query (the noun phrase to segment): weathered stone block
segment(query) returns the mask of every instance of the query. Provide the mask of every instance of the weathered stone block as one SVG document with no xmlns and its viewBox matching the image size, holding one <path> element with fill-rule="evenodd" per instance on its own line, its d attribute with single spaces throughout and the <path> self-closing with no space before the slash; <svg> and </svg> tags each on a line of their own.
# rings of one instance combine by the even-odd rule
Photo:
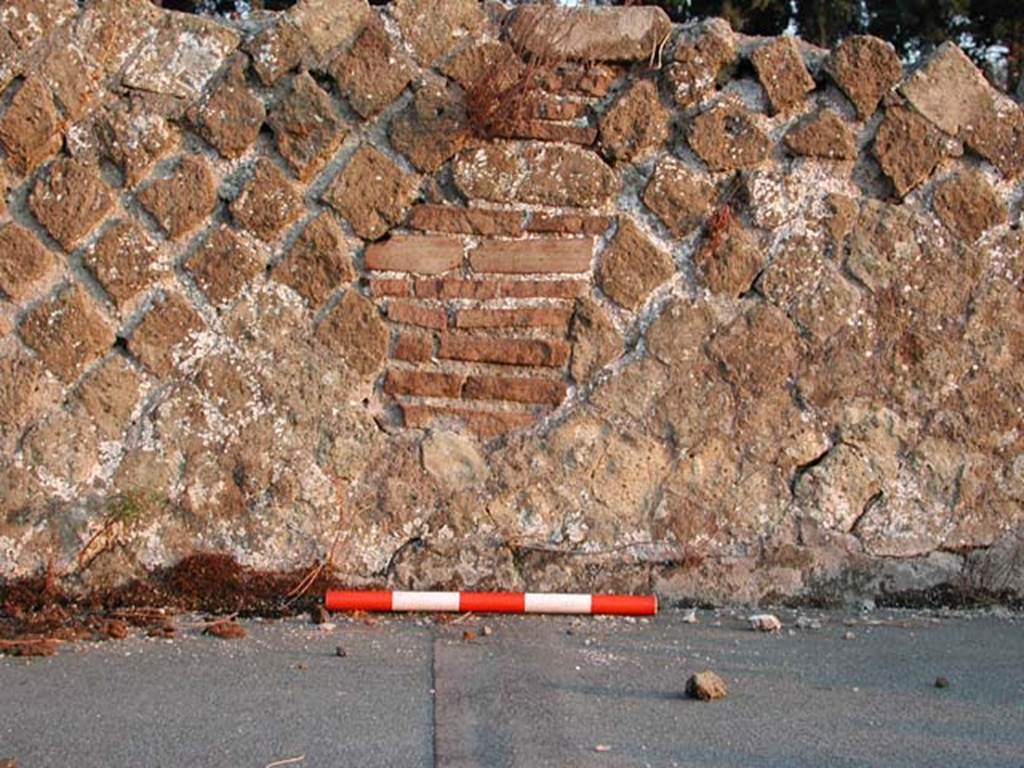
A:
<svg viewBox="0 0 1024 768">
<path fill-rule="evenodd" d="M 686 109 L 696 105 L 713 92 L 722 73 L 734 64 L 738 57 L 734 35 L 726 22 L 718 18 L 705 21 L 699 36 L 694 40 L 682 40 L 676 43 L 672 63 L 665 69 L 665 76 L 676 103 L 682 108 Z"/>
<path fill-rule="evenodd" d="M 115 201 L 113 193 L 100 177 L 97 169 L 72 160 L 63 159 L 53 163 L 48 172 L 37 179 L 29 198 L 29 208 L 54 239 L 58 241 L 67 251 L 71 251 L 78 242 L 92 231 L 113 207 Z"/>
<path fill-rule="evenodd" d="M 729 171 L 756 165 L 766 159 L 771 147 L 769 138 L 756 123 L 751 112 L 736 104 L 721 104 L 701 114 L 694 120 L 687 137 L 688 142 L 695 152 L 715 171 Z"/>
<path fill-rule="evenodd" d="M 389 229 L 402 221 L 406 211 L 416 196 L 419 181 L 416 177 L 406 173 L 379 150 L 369 145 L 363 145 L 353 156 L 345 167 L 333 180 L 324 195 L 324 200 L 350 222 L 355 232 L 361 237 L 374 240 L 383 236 Z"/>
<path fill-rule="evenodd" d="M 933 209 L 942 222 L 958 237 L 969 243 L 973 243 L 988 229 L 1006 221 L 1007 217 L 1006 205 L 998 196 L 982 175 L 975 172 L 958 174 L 937 184 L 934 192 Z"/>
<path fill-rule="evenodd" d="M 160 252 L 158 247 L 137 223 L 129 219 L 121 219 L 105 230 L 85 255 L 83 261 L 117 305 L 122 307 L 139 293 L 167 274 L 167 269 L 159 261 Z"/>
<path fill-rule="evenodd" d="M 160 378 L 167 378 L 186 367 L 197 337 L 205 325 L 201 317 L 184 298 L 176 294 L 166 294 L 156 302 L 132 333 L 128 341 L 128 349 L 150 372 Z"/>
<path fill-rule="evenodd" d="M 784 386 L 796 366 L 800 353 L 800 346 L 795 327 L 781 311 L 770 305 L 756 304 L 715 335 L 708 347 L 709 354 L 723 365 L 727 377 L 733 385 L 752 395 L 759 395 Z"/>
<path fill-rule="evenodd" d="M 80 287 L 72 285 L 64 288 L 53 298 L 32 308 L 21 321 L 19 332 L 25 343 L 35 351 L 45 366 L 65 383 L 73 383 L 92 362 L 107 352 L 115 341 L 114 332 L 93 302 Z"/>
<path fill-rule="evenodd" d="M 350 249 L 343 234 L 330 213 L 322 213 L 305 227 L 281 261 L 276 264 L 271 274 L 272 278 L 291 287 L 306 298 L 315 307 L 320 306 L 336 288 L 352 281 L 356 277 L 351 261 Z"/>
<path fill-rule="evenodd" d="M 461 240 L 451 237 L 424 235 L 396 235 L 383 242 L 373 243 L 367 247 L 365 257 L 366 268 L 371 270 L 411 272 L 421 274 L 440 274 L 461 266 L 463 258 L 463 245 Z"/>
<path fill-rule="evenodd" d="M 435 78 L 430 80 L 416 91 L 414 99 L 402 113 L 392 120 L 389 130 L 389 137 L 393 146 L 405 155 L 419 171 L 434 172 L 438 170 L 464 146 L 470 134 L 461 95 L 444 81 Z"/>
<path fill-rule="evenodd" d="M 330 97 L 316 83 L 308 73 L 302 73 L 293 77 L 288 92 L 271 110 L 267 122 L 274 133 L 278 149 L 289 163 L 300 180 L 307 181 L 320 170 L 340 145 L 347 133 L 347 127 L 337 113 Z"/>
<path fill-rule="evenodd" d="M 644 303 L 653 290 L 666 281 L 675 273 L 675 266 L 671 256 L 660 249 L 643 233 L 631 219 L 623 217 L 620 221 L 618 232 L 602 255 L 599 276 L 599 282 L 605 294 L 614 301 L 627 309 L 636 310 Z"/>
<path fill-rule="evenodd" d="M 362 31 L 349 51 L 338 56 L 331 64 L 329 70 L 336 83 L 341 94 L 348 99 L 349 104 L 365 119 L 381 111 L 399 97 L 412 78 L 413 70 L 408 58 L 392 43 L 379 19 L 375 18 Z"/>
<path fill-rule="evenodd" d="M 411 47 L 420 65 L 429 66 L 442 56 L 448 53 L 459 43 L 460 39 L 475 33 L 484 25 L 485 18 L 479 4 L 473 0 L 448 0 L 443 3 L 436 3 L 429 0 L 395 0 L 391 9 L 405 40 Z"/>
<path fill-rule="evenodd" d="M 194 107 L 188 115 L 204 139 L 214 146 L 223 157 L 230 159 L 241 157 L 255 142 L 267 115 L 262 101 L 253 94 L 246 84 L 247 60 L 243 54 L 236 57 L 222 80 L 214 87 L 201 107 Z"/>
<path fill-rule="evenodd" d="M 876 37 L 859 35 L 852 35 L 844 39 L 832 52 L 826 63 L 826 69 L 829 74 L 854 105 L 861 120 L 866 119 L 874 113 L 883 97 L 897 85 L 902 75 L 902 65 L 892 45 Z"/>
<path fill-rule="evenodd" d="M 442 424 L 461 424 L 483 439 L 490 439 L 533 424 L 538 420 L 533 413 L 509 411 L 490 411 L 403 404 L 402 409 L 406 427 L 412 429 L 425 429 Z"/>
<path fill-rule="evenodd" d="M 298 66 L 303 57 L 305 42 L 303 34 L 283 16 L 259 33 L 245 47 L 252 57 L 254 69 L 264 85 L 272 85 L 290 70 Z"/>
<path fill-rule="evenodd" d="M 58 152 L 61 146 L 61 122 L 50 90 L 40 78 L 31 75 L 18 90 L 0 121 L 0 142 L 7 153 L 13 169 L 19 174 L 28 174 L 46 160 Z"/>
<path fill-rule="evenodd" d="M 75 0 L 8 0 L 0 9 L 0 27 L 8 32 L 19 48 L 24 50 L 46 36 L 59 25 L 71 18 L 79 11 Z"/>
<path fill-rule="evenodd" d="M 374 304 L 350 287 L 340 303 L 330 311 L 317 328 L 316 336 L 326 347 L 352 370 L 364 376 L 374 374 L 381 366 L 386 356 L 388 344 L 388 332 Z"/>
<path fill-rule="evenodd" d="M 76 401 L 90 417 L 97 428 L 101 437 L 110 440 L 117 439 L 122 436 L 129 426 L 131 417 L 141 396 L 143 377 L 121 354 L 111 354 L 79 383 L 75 397 Z"/>
<path fill-rule="evenodd" d="M 656 83 L 650 80 L 640 80 L 632 85 L 601 118 L 599 125 L 600 146 L 605 156 L 614 161 L 631 161 L 643 157 L 658 148 L 668 139 L 671 116 L 661 103 Z"/>
<path fill-rule="evenodd" d="M 582 298 L 576 302 L 569 337 L 572 344 L 570 370 L 573 379 L 578 383 L 583 383 L 591 379 L 608 364 L 619 357 L 623 351 L 623 338 L 604 308 L 590 298 Z"/>
<path fill-rule="evenodd" d="M 9 223 L 0 227 L 0 290 L 15 301 L 23 301 L 40 287 L 45 277 L 51 273 L 56 265 L 56 261 L 52 253 L 47 249 L 25 228 L 15 223 Z"/>
<path fill-rule="evenodd" d="M 0 437 L 5 450 L 13 449 L 14 441 L 29 422 L 40 401 L 40 382 L 44 374 L 43 367 L 35 360 L 22 352 L 21 354 L 7 354 L 0 356 Z"/>
<path fill-rule="evenodd" d="M 160 114 L 150 110 L 140 99 L 111 105 L 104 115 L 100 125 L 100 136 L 105 149 L 111 160 L 122 169 L 125 186 L 132 188 L 145 178 L 156 161 L 176 145 L 178 138 L 177 130 Z"/>
<path fill-rule="evenodd" d="M 281 231 L 299 218 L 304 210 L 302 197 L 283 171 L 269 159 L 259 158 L 253 175 L 245 185 L 238 197 L 231 203 L 230 210 L 236 222 L 263 240 L 269 242 L 275 239 Z"/>
<path fill-rule="evenodd" d="M 221 225 L 187 260 L 183 266 L 191 273 L 197 284 L 213 304 L 220 305 L 235 299 L 248 283 L 263 271 L 263 263 L 249 242 L 239 233 L 227 225 Z"/>
<path fill-rule="evenodd" d="M 304 37 L 307 44 L 314 54 L 317 61 L 323 61 L 330 52 L 350 41 L 369 20 L 373 12 L 365 0 L 301 0 L 287 12 L 288 20 Z"/>
<path fill-rule="evenodd" d="M 503 203 L 536 203 L 557 206 L 597 207 L 607 203 L 618 190 L 618 179 L 597 154 L 581 148 L 532 142 L 500 142 L 464 151 L 456 157 L 453 168 L 456 186 L 468 197 Z"/>
<path fill-rule="evenodd" d="M 676 237 L 684 237 L 703 224 L 711 209 L 714 193 L 712 184 L 674 158 L 668 157 L 660 161 L 643 193 L 643 201 Z"/>
<path fill-rule="evenodd" d="M 486 240 L 470 252 L 469 258 L 472 269 L 478 273 L 577 273 L 589 270 L 594 248 L 594 237 L 557 239 L 553 238 L 531 238 L 515 240 Z"/>
<path fill-rule="evenodd" d="M 215 182 L 208 161 L 200 155 L 190 155 L 182 158 L 168 178 L 157 180 L 136 194 L 140 203 L 153 216 L 172 239 L 179 239 L 194 230 L 212 214 L 217 202 Z"/>
<path fill-rule="evenodd" d="M 419 204 L 412 208 L 406 223 L 409 227 L 429 232 L 473 234 L 488 236 L 506 236 L 515 237 L 522 234 L 524 215 L 518 211 L 495 210 L 432 204 Z"/>
<path fill-rule="evenodd" d="M 944 154 L 942 136 L 929 122 L 909 109 L 901 107 L 891 107 L 886 110 L 885 117 L 878 129 L 874 143 L 874 153 L 878 159 L 884 173 L 891 179 L 898 195 L 904 196 L 915 187 L 928 180 Z"/>
<path fill-rule="evenodd" d="M 754 282 L 765 262 L 765 255 L 755 234 L 736 221 L 732 221 L 720 233 L 709 235 L 694 254 L 694 262 L 700 282 L 713 292 L 737 297 L 751 290 Z"/>
<path fill-rule="evenodd" d="M 814 90 L 815 82 L 808 72 L 796 40 L 791 37 L 781 37 L 757 47 L 751 55 L 751 60 L 774 113 L 786 112 L 803 102 L 807 94 Z"/>
<path fill-rule="evenodd" d="M 562 8 L 555 6 L 524 6 L 514 10 L 509 26 L 509 36 L 516 47 L 542 59 L 551 58 L 580 61 L 634 61 L 651 59 L 672 31 L 670 20 L 663 10 L 654 6 L 621 8 Z"/>
<path fill-rule="evenodd" d="M 845 160 L 854 160 L 857 156 L 857 147 L 854 135 L 848 125 L 831 109 L 823 109 L 794 125 L 785 135 L 784 140 L 787 147 L 795 154 L 826 159 Z"/>
</svg>

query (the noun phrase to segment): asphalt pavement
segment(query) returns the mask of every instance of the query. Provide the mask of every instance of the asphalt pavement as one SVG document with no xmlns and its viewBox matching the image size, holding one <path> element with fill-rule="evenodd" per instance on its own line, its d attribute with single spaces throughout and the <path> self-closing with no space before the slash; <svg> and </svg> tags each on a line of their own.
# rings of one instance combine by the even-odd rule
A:
<svg viewBox="0 0 1024 768">
<path fill-rule="evenodd" d="M 526 767 L 710 766 L 720 768 L 828 766 L 986 766 L 1024 767 L 1024 615 L 983 613 L 947 615 L 883 610 L 859 614 L 804 612 L 799 630 L 794 612 L 778 612 L 784 631 L 767 635 L 748 628 L 745 611 L 698 611 L 699 624 L 688 624 L 682 611 L 667 611 L 652 619 L 470 616 L 439 623 L 428 617 L 384 617 L 372 624 L 339 616 L 325 628 L 299 620 L 242 622 L 250 634 L 239 641 L 201 636 L 198 617 L 180 617 L 184 629 L 175 640 L 149 639 L 140 632 L 120 642 L 67 644 L 55 658 L 0 658 L 0 759 L 15 758 L 19 768 L 150 766 L 351 766 Z M 707 668 L 721 675 L 730 690 L 725 700 L 704 703 L 684 698 L 686 678 Z M 950 681 L 946 688 L 934 687 L 939 675 Z"/>
</svg>

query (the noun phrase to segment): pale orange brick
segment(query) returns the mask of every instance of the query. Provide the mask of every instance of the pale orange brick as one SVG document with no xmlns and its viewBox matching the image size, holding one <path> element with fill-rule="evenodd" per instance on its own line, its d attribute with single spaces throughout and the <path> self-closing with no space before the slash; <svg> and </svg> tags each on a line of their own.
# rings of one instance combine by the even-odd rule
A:
<svg viewBox="0 0 1024 768">
<path fill-rule="evenodd" d="M 522 234 L 524 213 L 517 211 L 493 210 L 434 204 L 420 204 L 412 208 L 408 220 L 408 226 L 415 229 L 432 232 L 471 234 L 487 236 L 518 236 Z"/>
<path fill-rule="evenodd" d="M 372 296 L 377 297 L 399 297 L 403 298 L 412 296 L 412 286 L 409 280 L 399 278 L 395 279 L 385 278 L 371 278 L 368 282 L 369 289 Z"/>
<path fill-rule="evenodd" d="M 405 301 L 390 301 L 387 307 L 387 318 L 393 322 L 414 325 L 434 329 L 445 329 L 448 323 L 447 315 L 443 307 L 426 305 L 421 303 Z"/>
<path fill-rule="evenodd" d="M 569 355 L 569 345 L 561 340 L 495 338 L 453 334 L 442 334 L 440 338 L 440 347 L 439 356 L 443 359 L 527 366 L 561 367 L 567 362 Z"/>
<path fill-rule="evenodd" d="M 465 309 L 458 312 L 455 325 L 459 328 L 529 327 L 566 327 L 572 314 L 572 309 L 565 307 L 518 307 L 507 309 Z"/>
<path fill-rule="evenodd" d="M 586 282 L 578 280 L 469 280 L 457 278 L 433 278 L 415 280 L 413 290 L 417 298 L 442 299 L 473 299 L 482 300 L 500 298 L 560 298 L 567 299 L 576 298 L 587 292 L 589 286 Z"/>
<path fill-rule="evenodd" d="M 465 380 L 464 376 L 456 374 L 428 371 L 393 369 L 389 369 L 384 385 L 384 391 L 391 396 L 406 395 L 428 397 L 459 398 Z"/>
<path fill-rule="evenodd" d="M 573 273 L 586 272 L 590 266 L 594 241 L 592 237 L 559 239 L 553 238 L 538 238 L 503 241 L 485 241 L 470 253 L 470 263 L 474 271 L 484 273 Z"/>
<path fill-rule="evenodd" d="M 424 274 L 438 274 L 446 272 L 461 265 L 463 254 L 463 243 L 457 238 L 432 235 L 395 235 L 386 241 L 372 244 L 367 247 L 365 261 L 367 269 L 385 271 L 400 271 Z"/>
<path fill-rule="evenodd" d="M 612 220 L 609 216 L 575 214 L 555 214 L 533 213 L 526 228 L 529 232 L 544 233 L 601 235 L 610 227 Z"/>
<path fill-rule="evenodd" d="M 470 429 L 481 437 L 487 439 L 521 428 L 529 426 L 537 421 L 537 416 L 527 412 L 511 412 L 479 411 L 464 409 L 404 404 L 402 408 L 407 428 L 423 429 L 429 427 L 438 421 L 450 419 L 462 421 Z"/>
<path fill-rule="evenodd" d="M 500 400 L 523 403 L 559 405 L 565 397 L 567 389 L 566 383 L 560 380 L 540 378 L 502 377 L 478 376 L 468 376 L 463 391 L 463 397 L 467 399 L 480 400 Z"/>
<path fill-rule="evenodd" d="M 431 360 L 433 356 L 433 337 L 417 334 L 403 333 L 398 336 L 392 355 L 393 359 L 412 362 L 426 362 Z"/>
</svg>

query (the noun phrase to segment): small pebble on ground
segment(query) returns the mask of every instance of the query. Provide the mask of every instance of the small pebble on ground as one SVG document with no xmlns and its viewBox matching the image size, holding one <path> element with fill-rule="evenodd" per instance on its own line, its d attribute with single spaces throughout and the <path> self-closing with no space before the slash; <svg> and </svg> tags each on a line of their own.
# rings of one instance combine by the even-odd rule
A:
<svg viewBox="0 0 1024 768">
<path fill-rule="evenodd" d="M 715 700 L 725 698 L 727 694 L 727 688 L 725 682 L 715 673 L 707 670 L 690 676 L 686 685 L 686 692 L 689 697 L 703 701 Z"/>
</svg>

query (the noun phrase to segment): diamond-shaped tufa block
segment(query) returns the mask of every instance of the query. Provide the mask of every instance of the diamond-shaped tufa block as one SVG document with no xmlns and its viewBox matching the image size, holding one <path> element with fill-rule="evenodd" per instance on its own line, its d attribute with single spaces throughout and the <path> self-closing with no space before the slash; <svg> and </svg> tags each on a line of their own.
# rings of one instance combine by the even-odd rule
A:
<svg viewBox="0 0 1024 768">
<path fill-rule="evenodd" d="M 412 78 L 412 68 L 408 59 L 390 40 L 379 19 L 369 25 L 362 31 L 350 50 L 337 57 L 330 65 L 330 73 L 335 80 L 342 95 L 346 97 L 353 108 L 364 118 L 379 112 L 399 97 Z"/>
<path fill-rule="evenodd" d="M 264 105 L 247 86 L 245 74 L 247 61 L 243 54 L 235 58 L 223 79 L 215 86 L 204 104 L 191 110 L 189 116 L 203 138 L 216 148 L 223 157 L 233 159 L 242 156 L 255 142 L 266 116 Z"/>
<path fill-rule="evenodd" d="M 177 130 L 160 114 L 150 110 L 140 99 L 129 102 L 118 102 L 105 112 L 99 124 L 100 135 L 104 150 L 112 162 L 121 169 L 126 187 L 132 188 L 142 181 L 158 159 L 174 147 L 178 139 Z"/>
<path fill-rule="evenodd" d="M 97 168 L 74 160 L 62 159 L 52 164 L 48 172 L 38 178 L 29 197 L 29 208 L 53 238 L 69 251 L 101 222 L 114 205 L 115 199 L 112 191 L 101 179 Z"/>
<path fill-rule="evenodd" d="M 405 212 L 414 199 L 418 189 L 418 178 L 405 172 L 394 162 L 379 150 L 369 145 L 363 145 L 353 156 L 345 167 L 333 180 L 324 195 L 324 200 L 340 214 L 348 220 L 357 234 L 365 239 L 377 239 L 404 219 Z"/>
<path fill-rule="evenodd" d="M 251 245 L 243 236 L 227 225 L 223 225 L 206 240 L 186 261 L 185 266 L 197 283 L 213 304 L 221 305 L 235 298 L 251 280 L 263 270 L 263 264 Z"/>
<path fill-rule="evenodd" d="M 128 219 L 119 219 L 103 232 L 95 243 L 84 256 L 83 262 L 119 307 L 122 307 L 138 294 L 166 275 L 167 271 L 159 262 L 159 247 L 135 221 Z"/>
<path fill-rule="evenodd" d="M 93 302 L 79 286 L 72 285 L 64 288 L 53 298 L 34 307 L 23 319 L 19 327 L 19 333 L 26 344 L 33 349 L 46 367 L 65 383 L 73 383 L 90 364 L 108 351 L 115 341 L 115 334 Z"/>
<path fill-rule="evenodd" d="M 340 145 L 347 133 L 347 128 L 336 111 L 329 95 L 320 88 L 308 73 L 301 73 L 292 79 L 288 92 L 272 109 L 267 120 L 274 134 L 279 152 L 289 163 L 300 180 L 307 181 L 321 168 Z"/>
<path fill-rule="evenodd" d="M 8 155 L 11 166 L 17 173 L 28 174 L 44 161 L 58 152 L 61 146 L 60 118 L 50 90 L 40 78 L 31 75 L 13 97 L 7 110 L 0 119 L 0 142 Z"/>
<path fill-rule="evenodd" d="M 254 173 L 236 200 L 231 203 L 230 210 L 236 222 L 266 242 L 272 241 L 285 228 L 302 215 L 303 201 L 299 192 L 282 170 L 270 160 L 261 158 L 258 162 Z"/>
<path fill-rule="evenodd" d="M 172 375 L 186 358 L 193 345 L 196 335 L 205 327 L 202 319 L 186 300 L 175 294 L 169 294 L 160 299 L 149 311 L 132 333 L 128 343 L 128 350 L 151 372 L 162 379 Z"/>
<path fill-rule="evenodd" d="M 153 216 L 172 239 L 178 239 L 197 228 L 214 210 L 217 199 L 214 178 L 207 160 L 200 156 L 184 156 L 170 176 L 155 182 L 138 192 L 138 201 Z"/>
<path fill-rule="evenodd" d="M 52 253 L 47 249 L 26 228 L 14 223 L 10 223 L 0 228 L 0 290 L 10 298 L 16 301 L 21 301 L 29 297 L 53 269 L 56 263 Z"/>
<path fill-rule="evenodd" d="M 330 213 L 326 211 L 308 224 L 284 257 L 272 270 L 272 278 L 294 289 L 316 307 L 320 306 L 336 288 L 353 280 L 355 276 L 348 247 L 343 234 Z"/>
<path fill-rule="evenodd" d="M 77 389 L 75 400 L 90 417 L 104 438 L 113 439 L 121 436 L 129 424 L 130 418 L 140 398 L 143 377 L 128 361 L 123 355 L 115 353 L 110 355 L 82 380 Z"/>
</svg>

